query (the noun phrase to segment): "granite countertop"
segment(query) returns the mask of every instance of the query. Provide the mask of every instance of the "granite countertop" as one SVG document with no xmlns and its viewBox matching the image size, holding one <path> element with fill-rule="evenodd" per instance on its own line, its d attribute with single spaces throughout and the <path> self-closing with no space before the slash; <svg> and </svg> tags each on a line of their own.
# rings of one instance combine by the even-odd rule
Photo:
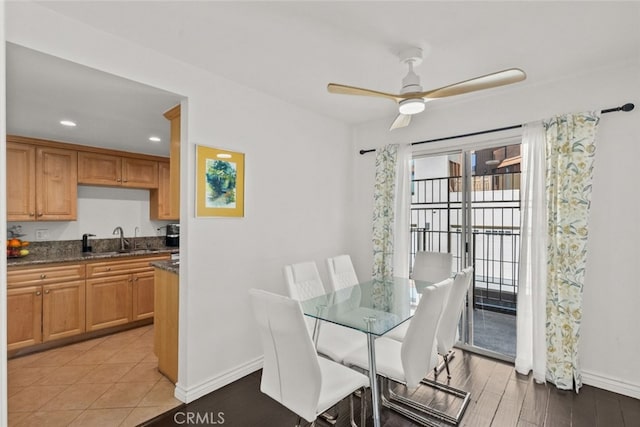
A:
<svg viewBox="0 0 640 427">
<path fill-rule="evenodd" d="M 24 257 L 16 258 L 7 258 L 7 267 L 18 266 L 23 266 L 55 263 L 87 261 L 137 256 L 178 253 L 180 248 L 174 247 L 158 247 L 160 248 L 134 250 L 123 252 L 116 251 L 83 253 L 81 252 L 63 252 L 43 255 L 35 254 L 30 254 Z"/>
<path fill-rule="evenodd" d="M 170 272 L 177 274 L 179 273 L 179 264 L 180 264 L 179 260 L 164 260 L 160 261 L 155 261 L 150 263 L 151 266 Z"/>
</svg>

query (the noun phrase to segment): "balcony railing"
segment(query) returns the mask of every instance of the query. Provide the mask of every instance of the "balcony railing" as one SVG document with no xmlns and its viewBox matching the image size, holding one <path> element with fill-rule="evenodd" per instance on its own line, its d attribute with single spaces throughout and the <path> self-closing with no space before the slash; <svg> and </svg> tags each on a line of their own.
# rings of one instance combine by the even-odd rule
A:
<svg viewBox="0 0 640 427">
<path fill-rule="evenodd" d="M 519 195 L 520 173 L 507 173 L 474 177 L 471 186 L 471 238 L 474 272 L 473 290 L 474 298 L 474 307 L 515 314 L 518 286 L 518 269 L 520 236 Z M 462 268 L 462 233 L 461 224 L 462 206 L 461 181 L 460 177 L 413 180 L 413 194 L 411 210 L 411 260 L 418 250 L 445 252 L 452 253 L 458 269 Z"/>
</svg>

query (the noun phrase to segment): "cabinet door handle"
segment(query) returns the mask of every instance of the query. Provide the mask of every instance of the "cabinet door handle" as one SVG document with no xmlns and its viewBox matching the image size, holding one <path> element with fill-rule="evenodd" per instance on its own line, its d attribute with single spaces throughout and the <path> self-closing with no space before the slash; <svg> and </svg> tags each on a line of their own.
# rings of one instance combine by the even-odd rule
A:
<svg viewBox="0 0 640 427">
<path fill-rule="evenodd" d="M 122 181 L 125 182 L 125 183 L 129 181 L 126 179 Z"/>
<path fill-rule="evenodd" d="M 42 279 L 46 279 L 47 277 L 47 275 L 45 274 L 41 274 L 40 277 Z"/>
<path fill-rule="evenodd" d="M 38 212 L 37 216 L 40 217 L 44 216 L 43 215 L 43 213 L 42 212 Z"/>
<path fill-rule="evenodd" d="M 137 281 L 140 279 L 137 277 L 138 276 L 134 277 L 134 279 L 132 280 Z"/>
<path fill-rule="evenodd" d="M 111 267 L 107 267 L 106 270 L 107 271 L 111 271 Z"/>
<path fill-rule="evenodd" d="M 38 296 L 42 295 L 41 294 L 41 291 L 36 291 L 35 295 Z"/>
<path fill-rule="evenodd" d="M 35 215 L 35 213 L 33 212 L 29 212 L 29 216 L 32 217 L 36 216 Z"/>
<path fill-rule="evenodd" d="M 45 293 L 45 294 L 49 294 L 50 292 L 50 290 L 46 290 Z"/>
<path fill-rule="evenodd" d="M 121 182 L 121 179 L 119 178 L 116 179 L 117 182 Z"/>
</svg>

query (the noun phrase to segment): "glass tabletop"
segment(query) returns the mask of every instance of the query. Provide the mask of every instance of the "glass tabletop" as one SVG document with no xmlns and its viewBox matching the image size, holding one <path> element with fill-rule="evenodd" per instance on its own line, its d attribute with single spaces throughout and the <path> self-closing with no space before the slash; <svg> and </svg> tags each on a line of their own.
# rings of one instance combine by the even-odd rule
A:
<svg viewBox="0 0 640 427">
<path fill-rule="evenodd" d="M 421 295 L 422 290 L 427 286 L 433 285 L 432 282 L 414 280 L 406 278 L 393 277 L 384 279 L 367 281 L 359 284 L 300 302 L 305 315 L 373 334 L 381 336 L 412 317 Z"/>
</svg>

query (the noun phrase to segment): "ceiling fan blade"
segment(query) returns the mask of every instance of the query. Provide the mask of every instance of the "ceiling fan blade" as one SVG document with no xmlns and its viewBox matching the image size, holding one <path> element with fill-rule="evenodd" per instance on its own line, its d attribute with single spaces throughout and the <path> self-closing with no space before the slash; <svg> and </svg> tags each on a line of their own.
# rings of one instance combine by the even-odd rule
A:
<svg viewBox="0 0 640 427">
<path fill-rule="evenodd" d="M 334 83 L 330 83 L 327 85 L 327 89 L 330 93 L 339 94 L 370 96 L 381 97 L 393 100 L 394 102 L 398 102 L 403 99 L 400 95 L 396 95 L 373 90 L 372 90 Z"/>
<path fill-rule="evenodd" d="M 398 114 L 398 115 L 394 121 L 391 125 L 389 130 L 393 130 L 399 128 L 405 127 L 409 125 L 411 121 L 412 116 L 411 115 L 403 114 Z"/>
<path fill-rule="evenodd" d="M 447 86 L 417 94 L 427 99 L 440 98 L 468 93 L 470 92 L 492 88 L 514 83 L 525 80 L 526 75 L 523 70 L 516 68 L 512 68 L 456 83 Z"/>
</svg>

